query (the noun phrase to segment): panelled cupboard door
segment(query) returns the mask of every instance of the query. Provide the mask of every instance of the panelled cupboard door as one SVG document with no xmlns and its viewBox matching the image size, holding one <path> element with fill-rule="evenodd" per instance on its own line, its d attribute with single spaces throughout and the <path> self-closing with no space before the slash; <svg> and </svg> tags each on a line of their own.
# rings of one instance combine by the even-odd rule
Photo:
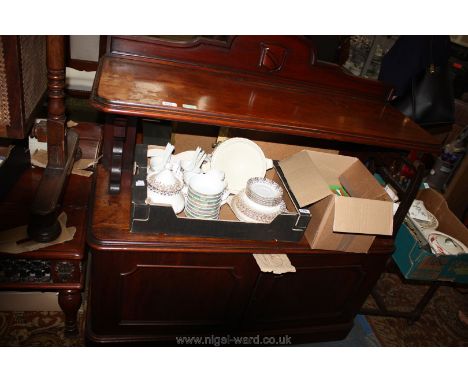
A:
<svg viewBox="0 0 468 382">
<path fill-rule="evenodd" d="M 92 274 L 91 305 L 92 318 L 91 324 L 94 335 L 119 335 L 159 339 L 169 338 L 175 335 L 198 333 L 212 334 L 220 331 L 229 332 L 237 326 L 246 307 L 252 290 L 259 272 L 252 256 L 244 254 L 225 254 L 209 253 L 205 254 L 183 253 L 143 253 L 127 252 L 123 253 L 107 252 L 93 253 Z"/>
<path fill-rule="evenodd" d="M 289 328 L 322 325 L 326 326 L 331 322 L 344 324 L 353 320 L 355 312 L 353 296 L 357 294 L 366 281 L 366 271 L 363 266 L 363 262 L 358 258 L 366 255 L 353 254 L 339 255 L 331 254 L 318 254 L 288 255 L 291 262 L 296 268 L 296 272 L 277 275 L 269 273 L 261 273 L 254 290 L 251 301 L 245 315 L 244 325 L 245 329 L 262 329 Z"/>
</svg>

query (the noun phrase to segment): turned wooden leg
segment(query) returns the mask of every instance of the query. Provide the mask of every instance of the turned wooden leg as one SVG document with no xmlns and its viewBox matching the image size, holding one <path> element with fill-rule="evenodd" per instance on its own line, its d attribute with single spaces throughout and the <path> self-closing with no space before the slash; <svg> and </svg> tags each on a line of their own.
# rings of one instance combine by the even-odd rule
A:
<svg viewBox="0 0 468 382">
<path fill-rule="evenodd" d="M 61 308 L 65 315 L 65 327 L 64 331 L 66 336 L 73 336 L 78 334 L 77 318 L 77 314 L 82 302 L 81 292 L 77 290 L 63 290 L 59 292 L 58 301 Z"/>
</svg>

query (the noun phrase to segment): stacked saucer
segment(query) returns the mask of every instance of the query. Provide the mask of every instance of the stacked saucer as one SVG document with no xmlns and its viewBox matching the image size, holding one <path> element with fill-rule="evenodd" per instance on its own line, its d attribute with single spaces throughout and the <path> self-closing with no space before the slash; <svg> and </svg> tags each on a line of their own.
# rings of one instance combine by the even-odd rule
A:
<svg viewBox="0 0 468 382">
<path fill-rule="evenodd" d="M 270 224 L 279 214 L 286 211 L 286 207 L 283 198 L 283 190 L 276 182 L 264 178 L 256 177 L 248 180 L 246 188 L 232 198 L 230 202 L 231 208 L 239 220 L 245 222 Z"/>
<path fill-rule="evenodd" d="M 187 216 L 199 219 L 219 219 L 220 206 L 225 198 L 225 192 L 226 184 L 217 177 L 209 174 L 195 174 L 190 180 L 187 195 L 187 201 L 185 207 L 185 212 Z"/>
</svg>

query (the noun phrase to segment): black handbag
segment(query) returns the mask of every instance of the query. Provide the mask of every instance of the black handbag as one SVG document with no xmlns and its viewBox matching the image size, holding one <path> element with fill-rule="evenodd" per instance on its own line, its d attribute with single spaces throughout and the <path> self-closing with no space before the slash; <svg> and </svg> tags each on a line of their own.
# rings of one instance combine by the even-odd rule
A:
<svg viewBox="0 0 468 382">
<path fill-rule="evenodd" d="M 391 102 L 396 108 L 422 126 L 427 126 L 443 124 L 452 124 L 454 121 L 454 99 L 453 88 L 448 65 L 442 66 L 435 66 L 432 62 L 425 71 L 417 76 L 412 78 L 411 85 L 405 94 Z M 432 60 L 432 53 L 431 51 L 431 62 Z"/>
</svg>

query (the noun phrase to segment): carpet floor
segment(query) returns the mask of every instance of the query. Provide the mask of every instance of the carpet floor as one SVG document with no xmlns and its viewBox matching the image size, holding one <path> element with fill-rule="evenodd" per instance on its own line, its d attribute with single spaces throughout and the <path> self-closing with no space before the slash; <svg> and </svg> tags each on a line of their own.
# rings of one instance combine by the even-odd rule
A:
<svg viewBox="0 0 468 382">
<path fill-rule="evenodd" d="M 458 317 L 458 310 L 468 311 L 468 294 L 464 291 L 448 286 L 441 286 L 426 307 L 420 319 L 413 323 L 403 318 L 398 318 L 371 316 L 366 316 L 374 332 L 382 346 L 440 346 L 451 347 L 468 345 L 468 326 L 460 321 Z M 383 274 L 377 285 L 378 290 L 384 298 L 387 309 L 394 309 L 402 311 L 408 311 L 415 307 L 417 303 L 428 287 L 427 285 L 418 285 L 403 283 L 396 274 Z M 370 296 L 364 306 L 369 307 L 375 307 L 375 303 Z"/>
<path fill-rule="evenodd" d="M 83 313 L 79 311 L 80 332 L 78 336 L 68 338 L 64 336 L 64 318 L 62 312 L 42 312 L 28 311 L 26 312 L 0 312 L 0 346 L 19 346 L 24 347 L 47 346 L 84 346 L 84 341 L 83 330 L 84 326 Z"/>
<path fill-rule="evenodd" d="M 395 318 L 371 316 L 357 316 L 355 326 L 346 339 L 339 341 L 311 344 L 311 346 L 347 346 L 351 347 L 360 346 L 396 346 L 417 347 L 440 346 L 451 347 L 468 345 L 468 326 L 462 324 L 458 318 L 458 310 L 468 308 L 468 293 L 452 287 L 444 286 L 438 289 L 419 320 L 411 324 L 405 318 Z M 69 338 L 65 337 L 63 333 L 64 324 L 62 312 L 0 312 L 0 346 L 84 346 L 84 314 L 79 311 L 80 333 L 77 337 Z M 380 293 L 385 296 L 386 307 L 401 310 L 408 310 L 414 306 L 428 287 L 424 285 L 416 285 L 403 283 L 399 277 L 393 274 L 384 274 L 377 285 Z M 370 307 L 375 306 L 374 300 L 370 296 L 364 305 Z"/>
</svg>

